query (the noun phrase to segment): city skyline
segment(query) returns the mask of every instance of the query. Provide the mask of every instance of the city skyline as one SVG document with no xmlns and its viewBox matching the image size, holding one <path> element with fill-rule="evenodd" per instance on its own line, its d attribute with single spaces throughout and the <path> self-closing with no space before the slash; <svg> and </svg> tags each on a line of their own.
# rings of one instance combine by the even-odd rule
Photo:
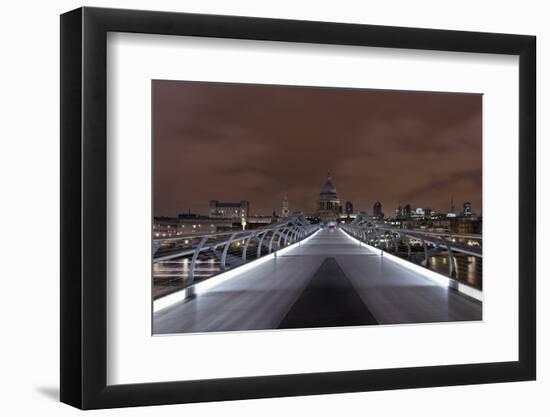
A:
<svg viewBox="0 0 550 417">
<path fill-rule="evenodd" d="M 251 214 L 270 215 L 274 209 L 280 212 L 284 197 L 288 196 L 291 212 L 313 213 L 327 171 L 331 172 L 342 203 L 352 201 L 355 211 L 372 211 L 375 201 L 380 201 L 384 214 L 389 215 L 399 204 L 431 208 L 440 212 L 449 211 L 452 197 L 457 212 L 464 202 L 471 202 L 476 213 L 482 214 L 481 170 L 481 95 L 327 88 L 315 88 L 171 81 L 154 81 L 154 216 L 171 216 L 190 211 L 199 214 L 207 213 L 209 200 L 232 201 L 249 200 Z"/>
<path fill-rule="evenodd" d="M 412 210 L 419 208 L 429 209 L 440 214 L 450 213 L 453 209 L 455 213 L 462 213 L 464 209 L 464 204 L 470 203 L 470 207 L 473 214 L 482 215 L 482 209 L 474 206 L 470 200 L 458 201 L 451 197 L 447 208 L 436 208 L 428 204 L 412 204 L 411 202 L 403 201 L 398 202 L 395 206 L 388 207 L 383 205 L 379 200 L 373 199 L 371 206 L 364 208 L 357 208 L 355 200 L 346 198 L 341 198 L 342 213 L 346 214 L 346 204 L 351 203 L 353 209 L 352 213 L 367 213 L 370 215 L 374 215 L 374 207 L 376 203 L 380 203 L 382 212 L 386 217 L 390 217 L 394 215 L 396 209 L 403 208 L 408 204 Z M 306 215 L 314 215 L 318 210 L 314 207 L 309 211 L 292 209 L 292 198 L 286 193 L 281 200 L 278 207 L 273 207 L 270 212 L 261 213 L 254 211 L 254 202 L 246 199 L 223 200 L 223 202 L 231 203 L 237 203 L 244 200 L 250 203 L 250 215 L 269 216 L 275 212 L 279 215 L 282 213 L 285 202 L 288 203 L 289 213 L 302 213 Z M 172 213 L 171 216 L 176 216 L 180 214 L 189 214 L 209 215 L 209 203 L 216 199 L 212 199 L 207 202 L 204 209 L 200 211 L 182 210 Z M 171 217 L 164 214 L 157 217 Z M 316 202 L 310 204 L 315 207 Z"/>
</svg>

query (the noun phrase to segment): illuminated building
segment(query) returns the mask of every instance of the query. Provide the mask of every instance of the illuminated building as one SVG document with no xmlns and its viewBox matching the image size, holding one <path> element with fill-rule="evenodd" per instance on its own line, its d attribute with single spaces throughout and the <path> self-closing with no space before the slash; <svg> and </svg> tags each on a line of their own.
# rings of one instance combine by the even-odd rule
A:
<svg viewBox="0 0 550 417">
<path fill-rule="evenodd" d="M 322 187 L 319 195 L 317 215 L 321 220 L 325 221 L 329 221 L 338 219 L 341 211 L 340 202 L 336 189 L 332 181 L 330 171 L 327 175 L 327 179 Z"/>
<path fill-rule="evenodd" d="M 289 208 L 289 204 L 288 197 L 286 194 L 282 204 L 282 209 L 281 216 L 284 218 L 288 217 L 290 213 Z"/>
<path fill-rule="evenodd" d="M 217 200 L 210 200 L 210 214 L 209 212 L 211 218 L 237 218 L 235 219 L 247 218 L 249 214 L 249 202 L 246 200 L 242 200 L 238 203 L 226 202 L 221 202 Z"/>
<path fill-rule="evenodd" d="M 472 204 L 469 202 L 465 202 L 463 206 L 463 215 L 466 216 L 471 216 L 472 214 Z"/>
<path fill-rule="evenodd" d="M 373 208 L 373 217 L 380 219 L 383 218 L 382 207 L 381 203 L 378 201 L 374 203 Z"/>
</svg>

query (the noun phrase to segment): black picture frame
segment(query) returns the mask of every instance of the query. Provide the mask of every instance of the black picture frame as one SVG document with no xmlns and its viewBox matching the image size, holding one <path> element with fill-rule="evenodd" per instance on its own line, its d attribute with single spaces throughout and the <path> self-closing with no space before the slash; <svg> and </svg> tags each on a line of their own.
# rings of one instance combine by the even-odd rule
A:
<svg viewBox="0 0 550 417">
<path fill-rule="evenodd" d="M 61 15 L 61 309 L 61 401 L 79 408 L 86 409 L 290 396 L 532 380 L 536 378 L 536 145 L 535 131 L 536 83 L 536 38 L 532 36 L 273 19 L 96 8 L 84 7 Z M 107 386 L 106 381 L 107 370 L 106 313 L 107 281 L 107 180 L 106 42 L 108 32 L 120 32 L 345 45 L 518 55 L 519 59 L 519 320 L 519 361 L 505 362 L 265 376 Z"/>
</svg>

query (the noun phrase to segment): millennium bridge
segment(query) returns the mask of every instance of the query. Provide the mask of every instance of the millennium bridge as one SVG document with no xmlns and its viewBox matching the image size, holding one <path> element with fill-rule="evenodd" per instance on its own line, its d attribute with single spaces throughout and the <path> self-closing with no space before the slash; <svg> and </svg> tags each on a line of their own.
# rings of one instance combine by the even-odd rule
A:
<svg viewBox="0 0 550 417">
<path fill-rule="evenodd" d="M 279 223 L 253 230 L 153 239 L 153 334 L 244 330 L 251 330 L 389 324 L 423 323 L 482 320 L 482 296 L 481 279 L 482 257 L 481 236 L 430 232 L 395 228 L 359 215 L 350 223 L 311 224 L 301 215 L 294 215 Z"/>
</svg>

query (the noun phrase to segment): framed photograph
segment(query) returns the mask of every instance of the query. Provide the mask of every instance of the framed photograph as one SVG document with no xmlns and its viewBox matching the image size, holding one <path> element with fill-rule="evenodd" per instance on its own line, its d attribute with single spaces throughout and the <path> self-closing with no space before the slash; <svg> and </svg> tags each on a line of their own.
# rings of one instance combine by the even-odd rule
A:
<svg viewBox="0 0 550 417">
<path fill-rule="evenodd" d="M 94 8 L 81 8 L 61 15 L 61 401 L 85 409 L 534 380 L 536 375 L 535 37 L 531 36 L 289 20 Z"/>
</svg>

